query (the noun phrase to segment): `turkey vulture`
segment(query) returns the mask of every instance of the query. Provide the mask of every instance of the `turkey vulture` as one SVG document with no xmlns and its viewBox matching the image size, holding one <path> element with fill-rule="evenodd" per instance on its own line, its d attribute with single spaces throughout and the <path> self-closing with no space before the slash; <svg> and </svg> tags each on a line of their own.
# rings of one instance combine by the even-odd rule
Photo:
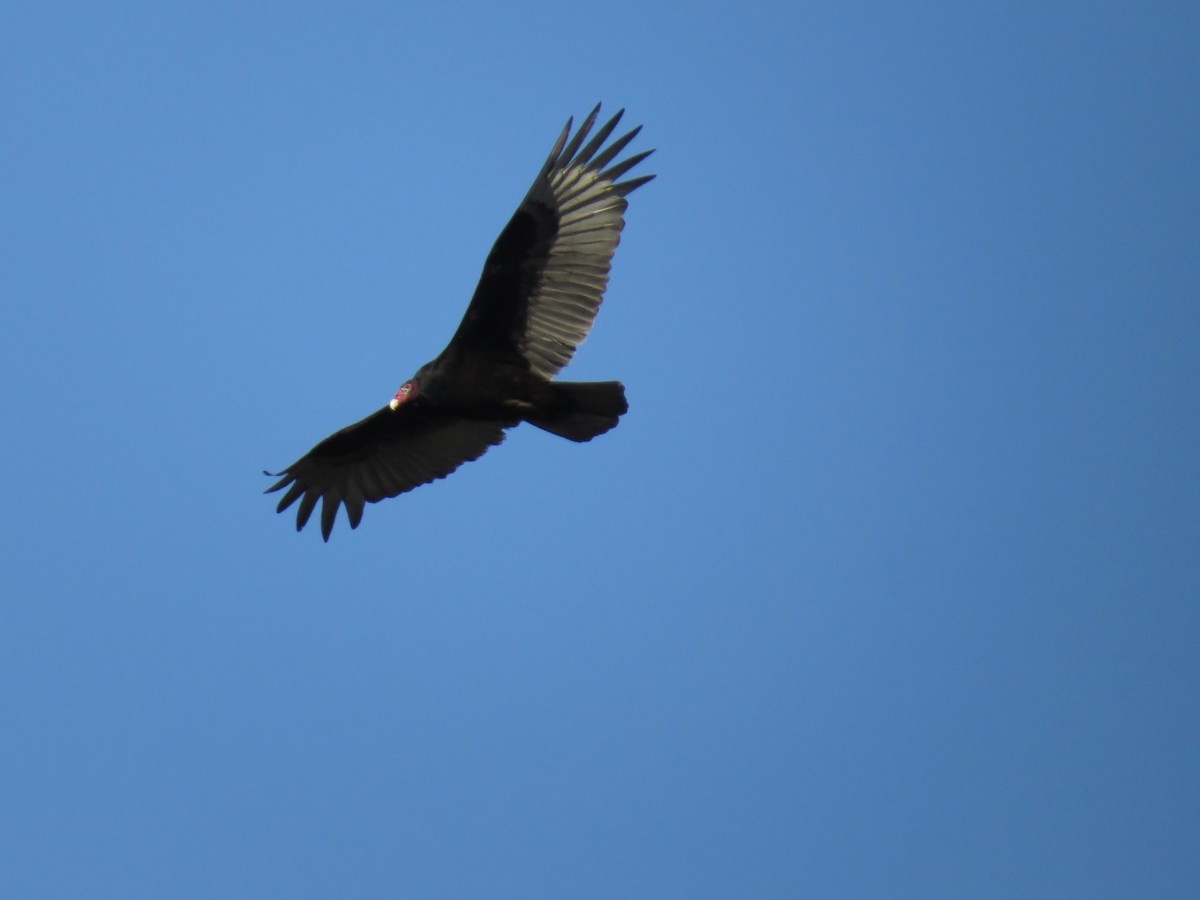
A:
<svg viewBox="0 0 1200 900">
<path fill-rule="evenodd" d="M 281 513 L 299 499 L 295 527 L 303 529 L 320 498 L 322 536 L 328 541 L 339 506 L 344 505 L 352 529 L 361 523 L 365 502 L 377 502 L 441 478 L 503 441 L 506 430 L 524 421 L 572 441 L 584 442 L 615 427 L 628 408 L 621 382 L 556 382 L 551 380 L 569 361 L 591 328 L 605 291 L 629 193 L 655 177 L 651 175 L 619 180 L 653 151 L 647 151 L 613 162 L 638 133 L 641 126 L 604 146 L 623 115 L 620 110 L 584 145 L 599 112 L 598 104 L 568 142 L 573 120 L 568 121 L 523 201 L 493 246 L 463 320 L 443 352 L 404 382 L 386 407 L 322 440 L 300 459 L 272 477 L 281 477 L 266 493 L 287 489 L 276 507 Z"/>
</svg>

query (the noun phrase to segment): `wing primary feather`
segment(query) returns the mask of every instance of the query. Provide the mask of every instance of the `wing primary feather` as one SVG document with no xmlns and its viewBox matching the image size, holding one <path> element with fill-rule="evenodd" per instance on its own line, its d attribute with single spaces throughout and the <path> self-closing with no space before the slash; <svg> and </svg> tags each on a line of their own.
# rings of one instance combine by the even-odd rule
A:
<svg viewBox="0 0 1200 900">
<path fill-rule="evenodd" d="M 572 161 L 576 165 L 586 165 L 595 153 L 603 144 L 618 124 L 625 110 L 621 109 L 607 122 L 600 129 Z M 603 166 L 601 162 L 596 166 Z"/>
<path fill-rule="evenodd" d="M 567 122 L 562 130 L 549 154 L 543 171 L 547 173 L 560 155 L 567 138 L 570 132 L 573 122 L 573 117 L 569 117 Z"/>
<path fill-rule="evenodd" d="M 653 153 L 653 150 L 648 150 L 628 158 L 606 170 L 601 173 L 600 177 L 615 183 L 620 177 Z"/>
<path fill-rule="evenodd" d="M 640 133 L 642 126 L 639 125 L 626 134 L 616 140 L 599 155 L 590 166 L 599 172 L 636 137 Z"/>
<path fill-rule="evenodd" d="M 356 529 L 363 515 L 364 497 L 360 481 L 356 474 L 351 476 L 348 480 L 343 501 L 351 528 Z"/>
<path fill-rule="evenodd" d="M 655 179 L 657 175 L 652 174 L 628 180 L 615 185 L 613 190 L 623 196 L 627 195 L 643 185 Z"/>
<path fill-rule="evenodd" d="M 330 492 L 328 492 L 323 495 L 322 501 L 321 520 L 321 529 L 323 541 L 328 542 L 334 523 L 338 508 L 341 502 L 339 498 Z"/>
<path fill-rule="evenodd" d="M 557 161 L 557 166 L 564 166 L 572 160 L 594 123 L 601 105 L 598 103 L 583 122 L 574 136 L 560 154 Z"/>
<path fill-rule="evenodd" d="M 321 496 L 321 490 L 315 486 L 309 488 L 301 501 L 297 511 L 297 520 L 296 531 L 302 530 L 309 518 L 318 500 Z"/>
<path fill-rule="evenodd" d="M 280 473 L 271 473 L 264 470 L 264 474 L 273 477 L 277 477 L 281 479 L 271 486 L 265 489 L 264 493 L 271 493 L 281 489 L 294 480 L 294 476 L 286 469 Z"/>
<path fill-rule="evenodd" d="M 294 482 L 288 491 L 280 500 L 277 506 L 277 513 L 281 513 L 291 505 L 297 499 L 304 493 L 304 487 L 298 482 Z"/>
</svg>

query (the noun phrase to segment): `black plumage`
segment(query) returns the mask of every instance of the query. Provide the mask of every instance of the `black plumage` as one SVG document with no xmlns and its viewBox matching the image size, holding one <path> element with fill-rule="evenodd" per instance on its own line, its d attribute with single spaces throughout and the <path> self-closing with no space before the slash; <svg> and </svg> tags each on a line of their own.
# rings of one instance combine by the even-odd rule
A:
<svg viewBox="0 0 1200 900">
<path fill-rule="evenodd" d="M 280 513 L 298 500 L 296 526 L 302 530 L 320 499 L 322 536 L 328 541 L 339 506 L 344 505 L 352 528 L 360 524 L 365 504 L 394 496 L 444 476 L 504 440 L 505 430 L 523 421 L 579 443 L 612 429 L 628 408 L 621 382 L 552 382 L 590 331 L 606 289 L 612 258 L 623 228 L 628 194 L 655 177 L 648 175 L 619 180 L 653 150 L 613 162 L 640 130 L 640 126 L 604 146 L 624 113 L 619 111 L 587 141 L 600 109 L 598 104 L 572 137 L 570 119 L 521 204 L 493 246 L 463 320 L 445 350 L 404 383 L 389 405 L 328 437 L 281 473 L 267 492 L 287 489 L 276 507 Z"/>
</svg>

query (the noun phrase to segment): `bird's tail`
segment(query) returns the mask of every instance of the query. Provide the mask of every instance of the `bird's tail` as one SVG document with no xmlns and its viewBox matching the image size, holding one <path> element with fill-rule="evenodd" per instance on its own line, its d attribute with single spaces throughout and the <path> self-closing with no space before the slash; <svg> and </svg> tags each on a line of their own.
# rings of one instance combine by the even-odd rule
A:
<svg viewBox="0 0 1200 900">
<path fill-rule="evenodd" d="M 550 385 L 555 391 L 555 401 L 549 409 L 540 409 L 537 415 L 527 417 L 527 421 L 541 429 L 576 442 L 585 442 L 616 427 L 619 419 L 628 409 L 623 386 L 620 382 L 555 382 Z"/>
</svg>

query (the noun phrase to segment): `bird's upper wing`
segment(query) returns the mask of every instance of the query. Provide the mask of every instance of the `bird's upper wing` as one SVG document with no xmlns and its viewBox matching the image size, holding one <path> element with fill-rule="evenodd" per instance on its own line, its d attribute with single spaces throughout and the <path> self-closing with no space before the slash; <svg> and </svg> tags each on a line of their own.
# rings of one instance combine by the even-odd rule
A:
<svg viewBox="0 0 1200 900">
<path fill-rule="evenodd" d="M 517 423 L 471 421 L 439 415 L 417 400 L 392 411 L 388 406 L 322 440 L 309 453 L 278 474 L 283 477 L 265 492 L 269 493 L 290 486 L 276 508 L 280 513 L 299 498 L 296 522 L 298 531 L 305 526 L 318 500 L 322 498 L 321 523 L 322 535 L 327 542 L 340 504 L 344 504 L 352 529 L 361 521 L 365 502 L 377 502 L 448 475 L 465 462 L 479 458 L 489 447 L 503 442 L 504 428 Z"/>
<path fill-rule="evenodd" d="M 569 120 L 524 200 L 493 246 L 471 302 L 450 346 L 509 356 L 514 350 L 527 360 L 532 372 L 550 379 L 568 363 L 592 326 L 606 288 L 612 259 L 624 224 L 625 196 L 655 176 L 618 180 L 653 151 L 644 151 L 610 166 L 614 159 L 639 132 L 640 126 L 604 147 L 624 111 L 618 112 L 583 146 L 600 108 L 598 104 L 568 143 L 571 124 Z"/>
</svg>

